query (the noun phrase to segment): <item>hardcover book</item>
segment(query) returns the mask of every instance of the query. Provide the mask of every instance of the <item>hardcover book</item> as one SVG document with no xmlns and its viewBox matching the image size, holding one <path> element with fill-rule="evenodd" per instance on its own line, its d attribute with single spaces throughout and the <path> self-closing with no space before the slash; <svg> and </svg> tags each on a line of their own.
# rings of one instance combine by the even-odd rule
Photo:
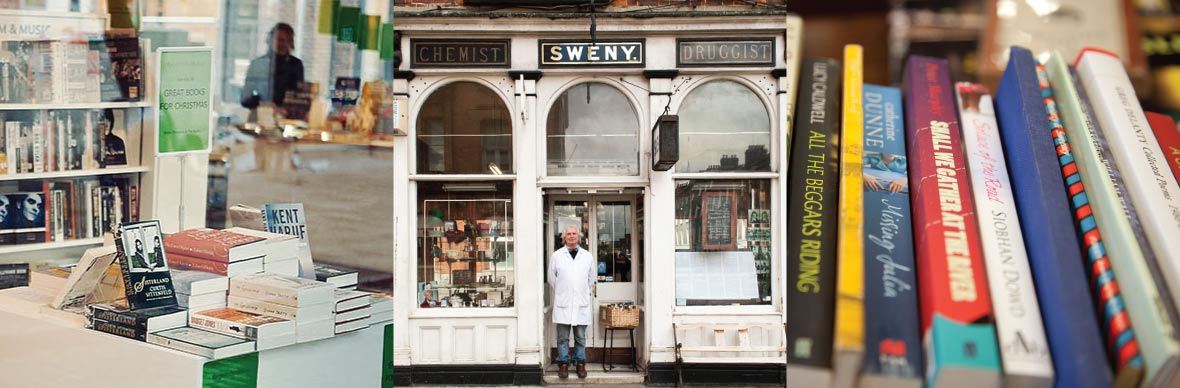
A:
<svg viewBox="0 0 1180 388">
<path fill-rule="evenodd" d="M 102 98 L 104 102 L 119 101 L 138 101 L 142 98 L 143 88 L 143 61 L 141 49 L 138 38 L 134 36 L 122 36 L 114 34 L 107 34 L 104 42 L 108 51 L 111 66 L 110 73 L 104 74 L 104 78 L 108 76 L 118 85 L 118 94 L 108 87 L 109 81 L 103 83 Z"/>
<path fill-rule="evenodd" d="M 1175 120 L 1169 116 L 1153 112 L 1145 112 L 1148 121 L 1159 143 L 1175 179 L 1180 180 L 1180 132 L 1177 128 Z"/>
<path fill-rule="evenodd" d="M 58 309 L 80 309 L 83 303 L 97 288 L 110 267 L 117 259 L 117 251 L 115 245 L 107 245 L 86 250 L 82 257 L 71 272 L 63 287 L 57 293 L 49 306 Z"/>
<path fill-rule="evenodd" d="M 1026 245 L 1055 370 L 1071 372 L 1056 374 L 1058 386 L 1083 387 L 1110 387 L 1113 381 L 1104 359 L 1094 307 L 1087 294 L 1078 290 L 1087 290 L 1084 262 L 1073 225 L 1064 183 L 1036 72 L 1036 62 L 1029 50 L 1019 47 L 1012 47 L 1010 59 L 996 94 L 996 111 L 1007 159 L 1011 166 L 1021 166 L 1010 171 L 1022 231 L 1026 240 L 1037 243 Z"/>
<path fill-rule="evenodd" d="M 1158 274 L 1157 285 L 1165 284 L 1169 287 L 1159 287 L 1161 291 L 1170 290 L 1171 301 L 1180 300 L 1180 245 L 1180 241 L 1175 236 L 1180 235 L 1180 188 L 1170 175 L 1159 144 L 1151 134 L 1142 109 L 1134 98 L 1134 90 L 1117 57 L 1097 49 L 1085 49 L 1076 60 L 1077 75 L 1087 96 L 1100 132 L 1125 187 L 1129 206 L 1135 213 L 1129 215 L 1134 229 L 1137 220 L 1156 260 L 1148 261 L 1148 266 L 1155 265 L 1153 273 Z M 1180 384 L 1180 375 L 1175 362 L 1170 362 L 1157 370 L 1151 365 L 1153 356 L 1148 355 L 1148 380 L 1152 382 L 1160 381 L 1169 386 Z M 1147 253 L 1148 247 L 1141 243 L 1141 248 Z"/>
<path fill-rule="evenodd" d="M 299 253 L 299 240 L 294 236 L 240 227 L 230 227 L 224 231 L 261 238 L 265 240 L 265 250 L 264 263 L 269 263 L 290 260 L 297 260 Z"/>
<path fill-rule="evenodd" d="M 844 48 L 842 111 L 841 122 L 839 195 L 838 200 L 841 219 L 838 224 L 837 249 L 837 289 L 835 323 L 836 327 L 833 344 L 834 360 L 834 377 L 832 386 L 836 388 L 850 388 L 856 385 L 864 350 L 864 254 L 863 233 L 864 229 L 863 172 L 864 119 L 863 104 L 863 46 L 847 44 Z"/>
<path fill-rule="evenodd" d="M 234 277 L 230 279 L 230 294 L 262 301 L 294 307 L 300 307 L 324 303 L 330 303 L 335 301 L 335 287 L 327 283 L 296 277 L 262 273 L 246 276 Z"/>
<path fill-rule="evenodd" d="M 1154 278 L 1147 264 L 1156 260 L 1149 253 L 1150 245 L 1137 243 L 1142 234 L 1135 232 L 1130 221 L 1135 211 L 1125 208 L 1125 201 L 1118 193 L 1110 158 L 1104 156 L 1102 136 L 1088 115 L 1080 85 L 1075 82 L 1069 67 L 1059 53 L 1055 52 L 1049 56 L 1046 69 L 1064 128 L 1070 139 L 1069 145 L 1081 180 L 1085 185 L 1085 192 L 1095 224 L 1105 237 L 1100 251 L 1108 253 L 1108 261 L 1098 260 L 1089 262 L 1092 291 L 1103 311 L 1100 315 L 1109 362 L 1116 375 L 1116 384 L 1126 379 L 1132 382 L 1137 370 L 1145 369 L 1148 384 L 1152 385 L 1162 366 L 1175 363 L 1180 346 L 1174 337 L 1175 327 L 1166 310 L 1156 307 L 1169 305 L 1159 292 L 1165 286 Z M 1134 332 L 1128 323 L 1134 323 Z"/>
<path fill-rule="evenodd" d="M 227 277 L 206 272 L 172 269 L 172 278 L 177 294 L 198 295 L 214 293 L 220 293 L 224 294 L 228 289 L 229 282 Z"/>
<path fill-rule="evenodd" d="M 140 332 L 145 333 L 185 326 L 187 318 L 187 310 L 176 306 L 167 306 L 141 309 L 137 310 L 130 310 L 123 306 L 117 306 L 113 304 L 90 304 L 85 311 L 85 316 L 89 319 L 106 321 L 112 323 L 137 329 Z"/>
<path fill-rule="evenodd" d="M 335 333 L 336 335 L 352 332 L 366 328 L 370 326 L 371 317 L 366 315 L 366 316 L 356 318 L 346 321 L 339 322 L 335 324 Z"/>
<path fill-rule="evenodd" d="M 996 329 L 1005 380 L 1012 387 L 1047 387 L 1052 385 L 1054 372 L 1022 234 L 996 119 L 992 97 L 985 85 L 961 82 L 956 84 L 957 105 L 964 131 L 963 142 L 972 184 L 988 282 L 993 302 Z M 1023 344 L 1023 346 L 1008 346 L 1004 344 Z"/>
<path fill-rule="evenodd" d="M 269 232 L 296 236 L 300 242 L 299 259 L 300 263 L 300 277 L 314 279 L 314 266 L 308 239 L 306 215 L 302 203 L 293 204 L 265 204 L 263 210 L 263 224 Z"/>
<path fill-rule="evenodd" d="M 863 189 L 865 222 L 864 233 L 864 335 L 865 351 L 859 385 L 865 387 L 920 387 L 922 382 L 921 337 L 919 323 L 918 294 L 915 270 L 912 224 L 902 103 L 900 89 L 866 84 L 863 89 L 864 137 Z"/>
<path fill-rule="evenodd" d="M 803 60 L 799 101 L 796 113 L 789 174 L 790 187 L 803 188 L 789 191 L 789 216 L 787 222 L 788 287 L 787 292 L 788 326 L 788 372 L 794 385 L 817 386 L 829 384 L 831 379 L 833 333 L 835 326 L 836 251 L 838 212 L 834 211 L 838 205 L 840 100 L 836 93 L 840 86 L 841 70 L 840 63 L 832 59 L 808 58 Z"/>
<path fill-rule="evenodd" d="M 191 257 L 186 255 L 171 253 L 169 255 L 170 265 L 174 268 L 189 271 L 196 271 L 205 272 L 218 275 L 231 277 L 257 273 L 265 271 L 262 257 L 232 263 L 228 263 Z"/>
<path fill-rule="evenodd" d="M 265 256 L 267 244 L 266 239 L 259 237 L 214 229 L 200 228 L 180 231 L 165 238 L 165 248 L 168 252 L 205 260 L 215 261 L 225 263 L 231 263 Z"/>
<path fill-rule="evenodd" d="M 321 303 L 294 307 L 252 299 L 231 294 L 228 298 L 228 307 L 239 310 L 256 314 L 276 317 L 288 320 L 295 321 L 297 325 L 325 319 L 332 317 L 335 305 L 331 303 Z"/>
<path fill-rule="evenodd" d="M 163 246 L 159 220 L 128 223 L 120 225 L 116 239 L 119 261 L 123 273 L 125 293 L 132 310 L 154 307 L 173 306 L 177 304 L 168 265 Z"/>
<path fill-rule="evenodd" d="M 907 62 L 903 81 L 906 109 L 906 134 L 909 164 L 913 225 L 921 230 L 915 237 L 915 246 L 927 381 L 927 387 L 999 386 L 1001 381 L 1000 363 L 992 316 L 991 303 L 985 276 L 974 205 L 970 192 L 965 158 L 962 152 L 960 127 L 954 105 L 953 89 L 945 60 L 912 55 Z"/>
<path fill-rule="evenodd" d="M 372 294 L 365 292 L 350 290 L 346 290 L 337 288 L 335 291 L 335 300 L 334 311 L 345 311 L 364 306 L 370 306 L 371 302 L 370 299 Z"/>
<path fill-rule="evenodd" d="M 316 280 L 333 284 L 337 287 L 347 287 L 356 285 L 358 282 L 358 272 L 353 269 L 341 266 L 324 263 L 315 263 Z"/>
<path fill-rule="evenodd" d="M 260 315 L 244 312 L 230 308 L 220 308 L 216 309 L 194 312 L 190 311 L 189 322 L 190 326 L 245 339 L 256 341 L 258 350 L 260 351 L 295 343 L 296 335 L 296 329 L 295 322 L 273 317 Z"/>
<path fill-rule="evenodd" d="M 45 193 L 38 191 L 26 191 L 7 195 L 7 197 L 14 206 L 15 213 L 12 217 L 12 224 L 16 244 L 38 243 L 46 242 L 47 231 L 46 220 Z"/>
<path fill-rule="evenodd" d="M 146 342 L 213 359 L 226 358 L 255 351 L 255 342 L 192 327 L 181 327 L 148 334 Z"/>
</svg>

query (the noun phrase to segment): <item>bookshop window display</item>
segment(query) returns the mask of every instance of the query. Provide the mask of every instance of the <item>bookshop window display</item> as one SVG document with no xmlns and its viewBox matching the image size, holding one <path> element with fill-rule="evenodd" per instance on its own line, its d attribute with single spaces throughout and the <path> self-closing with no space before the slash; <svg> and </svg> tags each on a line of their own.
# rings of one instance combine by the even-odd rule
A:
<svg viewBox="0 0 1180 388">
<path fill-rule="evenodd" d="M 692 305 L 771 304 L 771 192 L 769 179 L 730 180 L 702 180 L 676 180 L 675 260 L 676 264 L 676 305 L 681 306 Z"/>
<path fill-rule="evenodd" d="M 563 93 L 550 110 L 547 122 L 547 172 L 549 176 L 568 175 L 581 175 L 634 176 L 639 174 L 638 131 L 640 126 L 638 116 L 631 103 L 623 93 L 613 87 L 600 83 L 585 83 L 574 86 Z"/>
<path fill-rule="evenodd" d="M 418 303 L 420 308 L 453 307 L 512 307 L 514 303 L 514 249 L 512 221 L 512 182 L 418 182 L 418 193 L 420 218 L 418 255 L 420 259 L 418 275 Z"/>
<path fill-rule="evenodd" d="M 474 82 L 463 81 L 446 85 L 433 92 L 423 105 L 417 120 L 417 171 L 422 174 L 512 174 L 512 118 L 505 102 L 489 88 Z"/>
</svg>

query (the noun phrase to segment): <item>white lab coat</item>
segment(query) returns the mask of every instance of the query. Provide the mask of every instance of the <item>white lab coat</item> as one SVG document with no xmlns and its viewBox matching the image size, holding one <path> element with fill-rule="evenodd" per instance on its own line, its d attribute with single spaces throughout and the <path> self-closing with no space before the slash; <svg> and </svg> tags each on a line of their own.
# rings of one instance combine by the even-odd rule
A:
<svg viewBox="0 0 1180 388">
<path fill-rule="evenodd" d="M 576 258 L 571 258 L 568 248 L 564 245 L 551 255 L 547 275 L 548 284 L 554 289 L 553 322 L 558 324 L 577 325 L 588 325 L 592 324 L 591 292 L 597 280 L 597 263 L 590 252 L 579 246 Z"/>
</svg>

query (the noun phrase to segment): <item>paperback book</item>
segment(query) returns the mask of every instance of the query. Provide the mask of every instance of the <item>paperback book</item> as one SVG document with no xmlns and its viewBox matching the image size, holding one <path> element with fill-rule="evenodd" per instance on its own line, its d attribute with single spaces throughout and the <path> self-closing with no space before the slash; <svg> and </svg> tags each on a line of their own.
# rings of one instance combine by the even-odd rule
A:
<svg viewBox="0 0 1180 388">
<path fill-rule="evenodd" d="M 177 304 L 163 245 L 159 220 L 125 223 L 120 226 L 116 238 L 116 247 L 118 251 L 119 262 L 122 268 L 125 292 L 130 306 L 133 310 L 152 307 L 173 306 Z"/>
</svg>

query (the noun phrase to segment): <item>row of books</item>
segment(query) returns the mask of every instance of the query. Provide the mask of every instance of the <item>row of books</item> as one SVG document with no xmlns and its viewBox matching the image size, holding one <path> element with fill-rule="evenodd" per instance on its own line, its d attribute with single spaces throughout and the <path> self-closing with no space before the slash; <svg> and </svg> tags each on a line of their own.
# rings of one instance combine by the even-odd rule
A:
<svg viewBox="0 0 1180 388">
<path fill-rule="evenodd" d="M 138 164 L 138 134 L 142 132 L 138 113 L 132 109 L 44 110 L 6 112 L 0 120 L 4 125 L 0 134 L 0 174 L 16 174 L 90 170 L 134 164 Z M 134 131 L 132 137 L 128 137 L 129 131 Z M 130 145 L 124 139 L 133 139 Z"/>
<path fill-rule="evenodd" d="M 23 181 L 0 184 L 0 245 L 39 243 L 101 237 L 103 233 L 112 231 L 120 223 L 138 220 L 138 184 L 134 177 L 117 175 L 97 178 L 58 179 L 39 181 Z"/>
<path fill-rule="evenodd" d="M 0 42 L 0 103 L 42 104 L 129 101 L 142 100 L 144 72 L 141 47 L 137 37 L 109 35 L 73 40 L 16 40 Z"/>
<path fill-rule="evenodd" d="M 1072 65 L 1055 52 L 1035 57 L 1029 50 L 1015 46 L 994 98 L 985 85 L 952 82 L 945 59 L 917 56 L 907 58 L 902 89 L 863 84 L 863 47 L 846 45 L 843 61 L 815 57 L 802 60 L 790 157 L 788 231 L 788 373 L 792 386 L 947 387 L 970 386 L 1149 387 L 1180 386 L 1180 346 L 1174 301 L 1180 297 L 1180 161 L 1166 158 L 1169 148 L 1180 152 L 1180 132 L 1171 118 L 1144 114 L 1120 58 L 1098 49 L 1084 49 Z"/>
</svg>

